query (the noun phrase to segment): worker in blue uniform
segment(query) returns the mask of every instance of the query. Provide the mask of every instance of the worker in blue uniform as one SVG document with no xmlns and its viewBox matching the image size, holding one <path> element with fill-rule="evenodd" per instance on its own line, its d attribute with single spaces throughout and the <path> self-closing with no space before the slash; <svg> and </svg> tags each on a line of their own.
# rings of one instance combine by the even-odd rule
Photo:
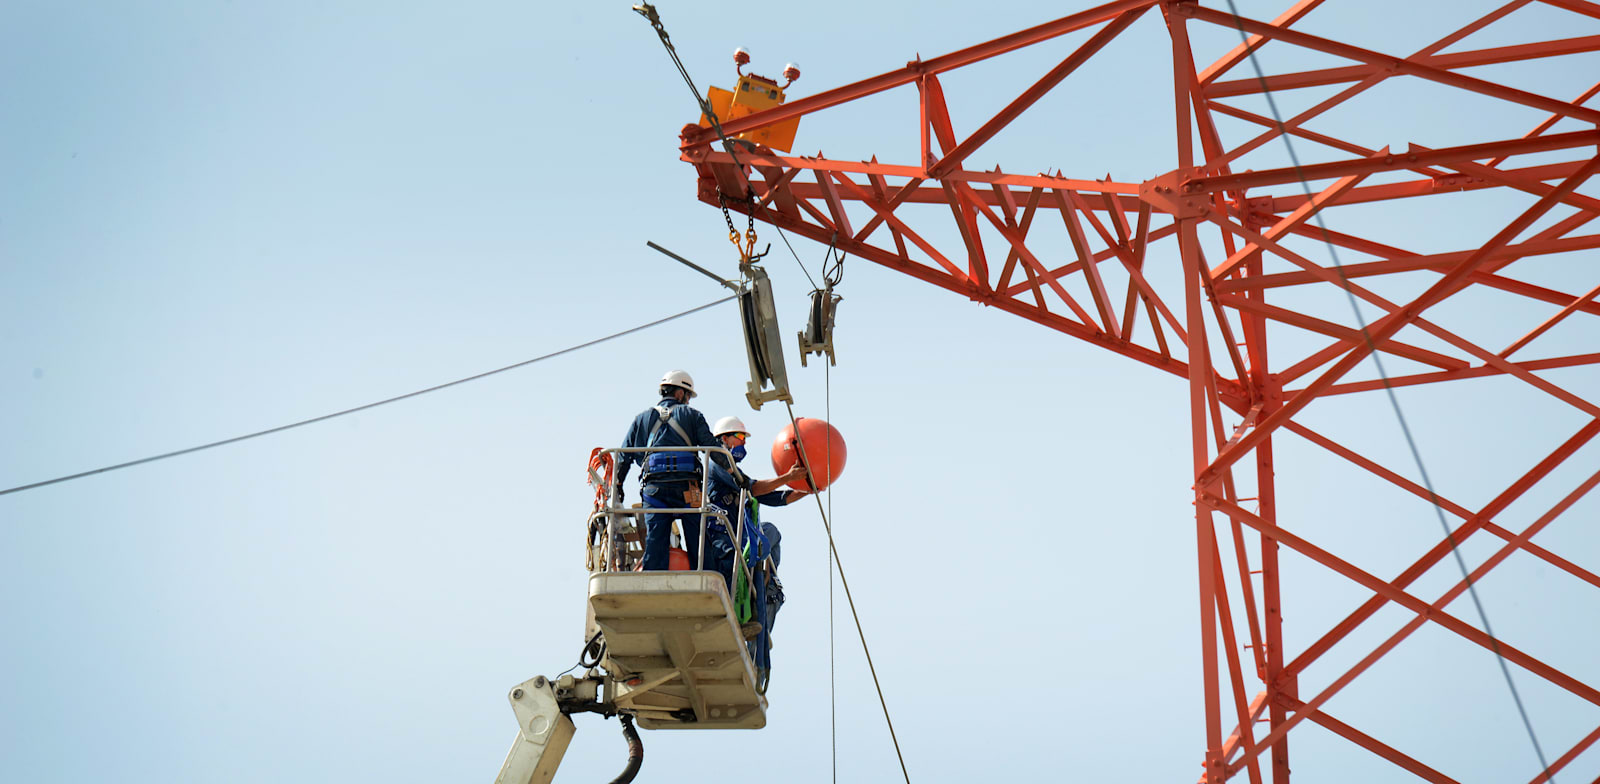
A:
<svg viewBox="0 0 1600 784">
<path fill-rule="evenodd" d="M 660 403 L 636 416 L 625 436 L 623 448 L 688 446 L 710 447 L 723 445 L 713 435 L 703 415 L 687 403 L 695 396 L 693 380 L 686 371 L 674 370 L 665 374 L 659 383 Z M 666 509 L 700 507 L 700 503 L 690 503 L 686 495 L 692 486 L 697 489 L 703 473 L 698 452 L 665 450 L 648 453 L 621 453 L 612 495 L 619 506 L 623 501 L 623 484 L 633 463 L 641 464 L 641 499 L 646 509 Z M 643 570 L 665 570 L 669 568 L 669 552 L 673 521 L 681 525 L 691 564 L 698 564 L 700 517 L 685 513 L 646 513 Z"/>
<path fill-rule="evenodd" d="M 752 543 L 752 560 L 765 559 L 771 552 L 761 531 L 744 513 L 736 517 L 741 489 L 747 491 L 760 505 L 783 506 L 809 494 L 783 488 L 786 483 L 805 476 L 805 469 L 798 465 L 783 475 L 771 479 L 752 480 L 737 465 L 727 464 L 721 454 L 713 456 L 709 472 L 709 503 L 723 512 L 731 523 L 744 517 L 741 538 Z M 730 533 L 717 523 L 708 525 L 706 567 L 722 572 L 732 586 L 735 551 Z M 721 445 L 728 449 L 736 464 L 747 454 L 745 445 L 749 434 L 743 422 L 736 417 L 724 417 L 711 429 Z M 714 539 L 711 535 L 713 528 L 719 533 Z"/>
<path fill-rule="evenodd" d="M 772 590 L 777 588 L 774 572 L 778 534 L 776 527 L 760 521 L 753 504 L 751 509 L 739 509 L 740 490 L 747 491 L 758 505 L 783 506 L 810 494 L 783 488 L 786 483 L 805 477 L 805 469 L 798 465 L 782 476 L 765 480 L 752 480 L 735 465 L 725 465 L 720 454 L 711 463 L 709 480 L 710 504 L 723 512 L 731 524 L 740 526 L 742 547 L 737 549 L 728 531 L 718 526 L 708 527 L 706 566 L 722 573 L 729 582 L 730 593 L 737 598 L 741 593 L 735 582 L 735 563 L 742 559 L 749 581 L 749 613 L 742 628 L 762 680 L 770 669 L 770 629 L 775 613 L 769 612 Z M 744 458 L 749 433 L 743 422 L 735 417 L 725 417 L 716 423 L 712 430 L 737 463 Z"/>
</svg>

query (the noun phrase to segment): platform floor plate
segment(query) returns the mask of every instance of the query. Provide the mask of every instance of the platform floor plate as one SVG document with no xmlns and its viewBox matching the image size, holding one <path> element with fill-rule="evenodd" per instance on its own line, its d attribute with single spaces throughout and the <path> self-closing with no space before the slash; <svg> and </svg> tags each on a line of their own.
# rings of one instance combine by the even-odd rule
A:
<svg viewBox="0 0 1600 784">
<path fill-rule="evenodd" d="M 602 664 L 619 684 L 614 700 L 619 707 L 636 709 L 639 726 L 649 729 L 759 728 L 765 726 L 767 701 L 756 689 L 754 671 L 721 574 L 710 571 L 599 573 L 590 578 L 589 601 L 595 622 L 604 632 L 608 652 Z"/>
</svg>

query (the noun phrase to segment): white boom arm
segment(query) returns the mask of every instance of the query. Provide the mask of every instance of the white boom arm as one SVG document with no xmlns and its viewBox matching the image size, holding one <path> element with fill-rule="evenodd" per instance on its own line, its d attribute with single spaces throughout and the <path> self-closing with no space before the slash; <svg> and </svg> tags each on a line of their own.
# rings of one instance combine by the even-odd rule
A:
<svg viewBox="0 0 1600 784">
<path fill-rule="evenodd" d="M 561 712 L 551 683 L 542 675 L 516 686 L 510 693 L 510 703 L 519 725 L 519 733 L 496 780 L 496 784 L 550 784 L 575 733 L 575 726 L 571 719 Z"/>
</svg>

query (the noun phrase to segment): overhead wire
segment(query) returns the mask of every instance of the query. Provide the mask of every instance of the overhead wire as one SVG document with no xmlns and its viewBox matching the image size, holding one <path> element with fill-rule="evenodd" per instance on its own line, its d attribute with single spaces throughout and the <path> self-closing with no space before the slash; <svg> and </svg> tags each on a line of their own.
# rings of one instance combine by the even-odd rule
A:
<svg viewBox="0 0 1600 784">
<path fill-rule="evenodd" d="M 1337 273 L 1373 362 L 1429 499 L 1466 585 L 1473 604 L 1541 767 L 1544 777 L 1554 781 L 1543 749 L 1492 628 L 1486 611 L 1452 530 L 1449 525 L 1418 446 L 1372 338 L 1347 274 L 1321 214 L 1319 210 L 1312 215 Z M 1313 195 L 1288 131 L 1255 53 L 1255 48 L 1249 46 L 1248 36 L 1233 0 L 1226 0 L 1260 87 L 1305 195 L 1310 199 Z"/>
<path fill-rule="evenodd" d="M 618 338 L 652 328 L 733 300 L 734 295 L 609 335 L 499 368 L 393 397 L 296 422 L 200 445 L 41 481 L 0 490 L 0 496 L 78 479 L 193 453 L 281 432 L 367 410 L 478 380 L 584 349 Z"/>
</svg>

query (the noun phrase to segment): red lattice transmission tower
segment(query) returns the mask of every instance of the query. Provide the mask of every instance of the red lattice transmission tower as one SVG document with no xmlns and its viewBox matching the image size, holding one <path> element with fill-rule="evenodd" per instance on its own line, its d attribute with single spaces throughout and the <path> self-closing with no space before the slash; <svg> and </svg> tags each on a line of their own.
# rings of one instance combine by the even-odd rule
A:
<svg viewBox="0 0 1600 784">
<path fill-rule="evenodd" d="M 1309 32 L 1318 1 L 1302 0 L 1270 22 L 1191 2 L 1122 0 L 728 122 L 728 136 L 915 87 L 917 116 L 896 124 L 920 131 L 920 152 L 904 162 L 789 156 L 746 144 L 731 155 L 708 129 L 685 127 L 681 155 L 698 171 L 700 200 L 732 209 L 1183 378 L 1190 406 L 1205 732 L 1202 780 L 1289 781 L 1291 740 L 1314 724 L 1427 781 L 1452 781 L 1449 758 L 1423 758 L 1331 713 L 1327 704 L 1421 627 L 1454 639 L 1465 655 L 1497 657 L 1525 683 L 1543 682 L 1590 708 L 1600 704 L 1594 673 L 1542 659 L 1515 638 L 1491 638 L 1463 596 L 1494 568 L 1530 558 L 1562 577 L 1555 596 L 1600 587 L 1595 573 L 1534 540 L 1600 483 L 1592 442 L 1600 432 L 1600 408 L 1587 367 L 1600 363 L 1598 234 L 1580 232 L 1600 211 L 1600 199 L 1583 193 L 1599 166 L 1600 110 L 1585 107 L 1600 83 L 1559 97 L 1539 73 L 1593 80 L 1600 35 L 1466 49 L 1460 42 L 1528 9 L 1593 24 L 1600 5 L 1574 0 L 1508 3 L 1477 18 L 1451 22 L 1447 34 L 1416 51 L 1382 53 Z M 1409 395 L 1481 388 L 1490 382 L 1496 408 L 1447 427 L 1531 417 L 1565 428 L 1531 457 L 1522 449 L 1479 479 L 1483 500 L 1456 499 L 1404 451 L 1369 446 L 1373 430 L 1399 431 L 1386 386 Z M 1342 493 L 1405 497 L 1448 518 L 1420 543 L 1385 549 L 1400 565 L 1383 574 L 1361 567 L 1363 545 L 1281 516 L 1273 453 L 1287 442 L 1350 470 Z M 1030 116 L 1059 126 L 1053 138 L 1113 133 L 1143 100 L 1172 122 L 1171 150 L 1149 150 L 1142 182 L 1097 179 L 1094 172 L 1019 174 L 968 167 L 976 152 Z M 1138 29 L 1170 39 L 1170 85 L 1116 107 L 1073 107 L 1070 126 L 1051 94 L 1097 60 L 1129 53 L 1117 44 Z M 962 124 L 942 84 L 989 59 L 1052 46 L 1051 67 L 1001 108 Z M 1281 606 L 1290 553 L 1296 566 L 1325 572 L 1360 592 L 1353 612 L 1323 619 L 1302 644 L 1286 645 Z M 1418 100 L 1439 102 L 1438 132 L 1393 150 L 1383 114 L 1363 99 L 1401 82 Z M 1560 773 L 1600 738 L 1588 725 L 1548 748 L 1531 781 Z M 1314 418 L 1313 413 L 1365 396 L 1378 416 Z M 1256 73 L 1253 53 L 1263 62 L 1314 63 L 1308 70 Z M 1505 753 L 1528 756 L 1529 731 L 1504 735 Z M 1366 647 L 1330 666 L 1324 654 L 1354 639 Z M 1455 554 L 1474 545 L 1470 582 L 1456 568 Z M 1400 620 L 1373 631 L 1380 616 Z"/>
</svg>

